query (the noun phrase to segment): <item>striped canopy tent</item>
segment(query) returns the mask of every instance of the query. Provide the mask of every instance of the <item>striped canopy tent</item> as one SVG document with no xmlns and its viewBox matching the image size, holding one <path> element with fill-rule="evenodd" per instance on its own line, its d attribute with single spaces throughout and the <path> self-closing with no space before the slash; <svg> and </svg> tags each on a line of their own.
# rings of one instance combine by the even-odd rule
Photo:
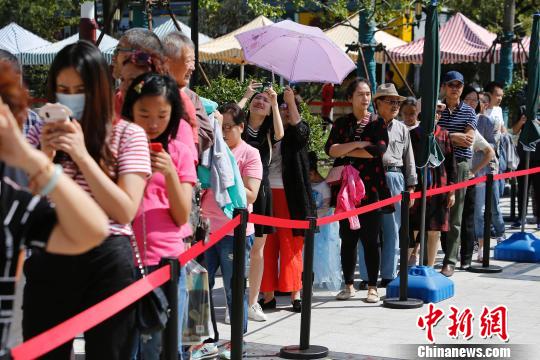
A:
<svg viewBox="0 0 540 360">
<path fill-rule="evenodd" d="M 19 58 L 21 53 L 29 50 L 49 45 L 51 44 L 50 42 L 25 29 L 17 24 L 13 22 L 0 29 L 0 48 L 10 52 Z"/>
<path fill-rule="evenodd" d="M 173 19 L 169 19 L 169 20 L 155 28 L 153 31 L 161 40 L 168 34 L 177 30 L 174 23 Z M 177 20 L 178 25 L 180 26 L 181 32 L 187 36 L 191 37 L 191 28 L 182 22 Z M 199 45 L 202 45 L 214 39 L 200 32 L 198 36 Z"/>
<path fill-rule="evenodd" d="M 324 33 L 345 52 L 347 49 L 347 44 L 358 42 L 358 31 L 347 24 L 351 24 L 358 27 L 359 21 L 359 15 L 357 14 L 350 17 L 346 20 L 326 30 Z M 401 39 L 381 30 L 377 30 L 375 33 L 375 39 L 376 43 L 385 45 L 386 49 L 391 49 L 408 44 Z M 377 52 L 375 55 L 376 62 L 381 63 L 386 62 L 386 56 L 381 52 Z M 349 51 L 348 54 L 355 63 L 358 57 L 358 51 Z"/>
<path fill-rule="evenodd" d="M 479 62 L 483 60 L 485 54 L 491 46 L 496 37 L 496 35 L 476 24 L 462 14 L 458 13 L 439 29 L 440 43 L 440 55 L 441 63 L 448 64 L 474 62 Z M 405 45 L 389 50 L 388 53 L 396 63 L 403 63 L 422 64 L 423 60 L 424 37 Z"/>
<path fill-rule="evenodd" d="M 52 44 L 44 46 L 21 53 L 22 64 L 26 65 L 48 65 L 52 63 L 57 53 L 66 46 L 75 43 L 79 40 L 79 34 L 75 34 L 67 38 Z M 106 50 L 116 47 L 118 40 L 105 34 L 99 46 L 100 49 L 109 63 L 112 61 L 112 50 L 109 54 Z M 96 38 L 99 38 L 101 32 L 97 29 Z"/>
<path fill-rule="evenodd" d="M 235 35 L 261 27 L 273 24 L 273 22 L 264 16 L 260 16 L 247 24 L 230 33 L 227 34 L 206 43 L 199 47 L 199 59 L 203 62 L 222 62 L 242 65 L 246 63 L 241 47 L 235 36 Z"/>
</svg>

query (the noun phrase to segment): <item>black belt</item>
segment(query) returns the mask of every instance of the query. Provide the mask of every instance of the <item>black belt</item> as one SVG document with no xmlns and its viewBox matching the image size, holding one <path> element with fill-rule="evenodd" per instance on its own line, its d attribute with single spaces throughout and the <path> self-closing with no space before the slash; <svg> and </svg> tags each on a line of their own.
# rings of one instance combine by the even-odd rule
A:
<svg viewBox="0 0 540 360">
<path fill-rule="evenodd" d="M 385 166 L 384 169 L 385 172 L 397 172 L 402 173 L 402 167 L 394 166 Z"/>
</svg>

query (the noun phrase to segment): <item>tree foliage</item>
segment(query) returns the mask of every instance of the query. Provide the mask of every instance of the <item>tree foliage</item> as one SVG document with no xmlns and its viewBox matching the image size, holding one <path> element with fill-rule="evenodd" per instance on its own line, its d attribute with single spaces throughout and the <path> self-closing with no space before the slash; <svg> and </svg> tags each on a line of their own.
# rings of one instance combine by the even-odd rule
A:
<svg viewBox="0 0 540 360">
<path fill-rule="evenodd" d="M 78 24 L 79 20 L 79 15 L 77 11 L 80 7 L 80 0 L 0 0 L 0 28 L 12 22 L 16 23 L 30 31 L 48 40 L 56 40 L 59 32 L 66 26 L 70 26 Z"/>
</svg>

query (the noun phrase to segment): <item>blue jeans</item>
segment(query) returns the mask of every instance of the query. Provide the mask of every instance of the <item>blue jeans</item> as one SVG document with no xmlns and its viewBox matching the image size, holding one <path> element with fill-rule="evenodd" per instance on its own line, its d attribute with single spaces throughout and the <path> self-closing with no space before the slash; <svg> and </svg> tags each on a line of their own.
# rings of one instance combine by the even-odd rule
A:
<svg viewBox="0 0 540 360">
<path fill-rule="evenodd" d="M 136 348 L 133 359 L 150 360 L 159 360 L 162 346 L 162 332 L 157 332 L 147 336 L 143 336 L 137 334 Z M 188 294 L 186 286 L 186 274 L 185 267 L 181 267 L 179 276 L 178 293 L 178 321 L 179 329 L 178 352 L 178 360 L 187 359 L 190 357 L 189 352 L 184 352 L 182 344 L 182 333 L 184 317 L 187 311 L 188 301 Z"/>
<path fill-rule="evenodd" d="M 230 311 L 230 317 L 233 318 L 232 307 L 232 287 L 233 265 L 233 252 L 234 236 L 225 236 L 222 240 L 205 252 L 205 260 L 206 260 L 210 289 L 213 289 L 215 282 L 215 277 L 218 267 L 221 267 L 221 271 L 226 295 L 226 300 L 228 308 Z M 247 333 L 248 317 L 248 306 L 247 295 L 244 290 L 244 333 Z M 253 243 L 253 235 L 251 235 L 246 237 L 246 269 L 244 269 L 244 274 L 246 271 L 249 259 L 249 253 Z"/>
<path fill-rule="evenodd" d="M 395 209 L 394 213 L 387 214 L 383 214 L 382 219 L 383 241 L 381 255 L 381 278 L 391 280 L 397 276 L 397 266 L 399 254 L 399 233 L 401 217 L 401 202 L 394 203 Z M 405 188 L 405 183 L 403 174 L 398 172 L 386 172 L 385 176 L 387 185 L 390 191 L 391 197 L 400 194 Z M 367 281 L 367 270 L 364 258 L 364 249 L 362 243 L 359 243 L 358 248 L 360 278 Z"/>
<path fill-rule="evenodd" d="M 486 183 L 481 183 L 476 185 L 474 216 L 475 224 L 475 231 L 477 238 L 484 238 L 484 215 L 485 201 Z M 491 209 L 491 220 L 496 236 L 502 236 L 505 232 L 505 225 L 499 205 L 500 193 L 500 182 L 494 181 Z"/>
</svg>

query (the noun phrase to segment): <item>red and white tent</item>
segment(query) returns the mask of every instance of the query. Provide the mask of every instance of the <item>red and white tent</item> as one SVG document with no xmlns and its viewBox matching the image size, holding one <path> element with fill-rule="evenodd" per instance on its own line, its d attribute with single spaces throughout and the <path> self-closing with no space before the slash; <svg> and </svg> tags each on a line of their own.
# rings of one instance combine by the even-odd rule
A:
<svg viewBox="0 0 540 360">
<path fill-rule="evenodd" d="M 458 13 L 444 24 L 439 31 L 439 37 L 441 56 L 441 63 L 448 64 L 470 62 L 480 62 L 496 38 L 496 35 L 481 27 L 460 13 Z M 423 60 L 424 37 L 402 46 L 387 50 L 391 57 L 396 63 L 404 63 L 421 64 Z"/>
<path fill-rule="evenodd" d="M 528 58 L 530 43 L 530 36 L 526 36 L 521 39 L 522 46 L 515 42 L 513 43 L 512 47 L 513 63 L 528 63 Z M 488 54 L 485 61 L 487 62 L 500 63 L 500 56 L 501 44 L 497 44 L 494 55 L 491 50 Z"/>
</svg>

